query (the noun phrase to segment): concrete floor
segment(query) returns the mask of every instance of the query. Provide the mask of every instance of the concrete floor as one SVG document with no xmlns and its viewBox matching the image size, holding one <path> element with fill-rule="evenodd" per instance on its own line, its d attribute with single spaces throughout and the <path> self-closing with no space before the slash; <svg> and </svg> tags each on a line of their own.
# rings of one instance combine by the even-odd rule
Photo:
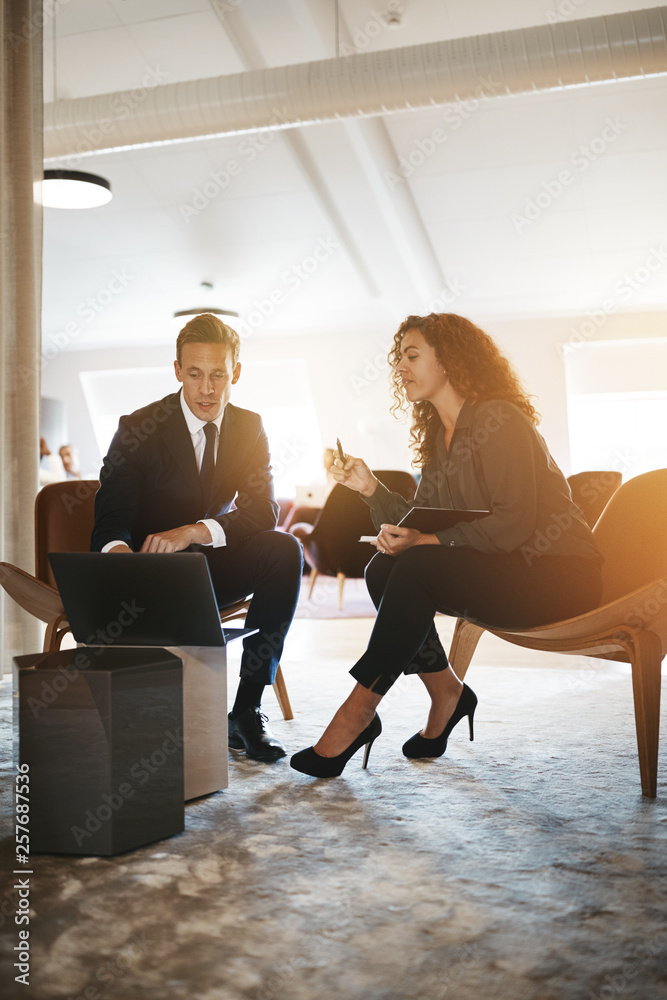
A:
<svg viewBox="0 0 667 1000">
<path fill-rule="evenodd" d="M 399 747 L 423 722 L 425 698 L 417 678 L 403 679 L 380 708 L 385 730 L 373 749 L 367 772 L 355 757 L 341 778 L 319 783 L 292 771 L 285 760 L 269 767 L 233 756 L 228 790 L 187 805 L 185 834 L 112 859 L 33 856 L 30 986 L 13 985 L 12 949 L 17 942 L 11 876 L 5 879 L 3 981 L 11 987 L 2 995 L 50 1000 L 182 1000 L 309 1000 L 333 997 L 364 1000 L 656 1000 L 666 996 L 667 962 L 667 755 L 663 740 L 657 801 L 641 799 L 628 667 L 581 658 L 544 657 L 484 638 L 466 678 L 479 695 L 475 743 L 469 743 L 463 723 L 454 733 L 445 757 L 433 762 L 407 762 Z M 296 716 L 291 723 L 280 720 L 270 692 L 266 704 L 272 726 L 291 752 L 312 743 L 350 686 L 347 670 L 364 645 L 370 621 L 295 621 L 283 665 Z M 2 852 L 12 863 L 13 836 L 6 784 Z M 9 770 L 9 685 L 4 683 L 4 767 Z"/>
</svg>

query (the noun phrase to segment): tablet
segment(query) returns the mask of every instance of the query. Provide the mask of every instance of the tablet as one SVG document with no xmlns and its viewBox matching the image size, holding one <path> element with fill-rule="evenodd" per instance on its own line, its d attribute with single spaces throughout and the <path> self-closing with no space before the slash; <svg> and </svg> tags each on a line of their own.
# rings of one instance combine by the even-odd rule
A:
<svg viewBox="0 0 667 1000">
<path fill-rule="evenodd" d="M 424 534 L 433 534 L 451 527 L 463 521 L 472 521 L 490 514 L 489 510 L 464 510 L 440 508 L 414 507 L 398 522 L 399 526 L 418 530 Z"/>
</svg>

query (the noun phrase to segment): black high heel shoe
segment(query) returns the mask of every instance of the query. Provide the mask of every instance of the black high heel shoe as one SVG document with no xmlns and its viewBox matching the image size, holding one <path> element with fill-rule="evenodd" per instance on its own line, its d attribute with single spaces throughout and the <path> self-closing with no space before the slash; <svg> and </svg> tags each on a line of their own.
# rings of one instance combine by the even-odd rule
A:
<svg viewBox="0 0 667 1000">
<path fill-rule="evenodd" d="M 405 756 L 412 759 L 443 756 L 446 748 L 448 737 L 453 729 L 460 720 L 467 716 L 469 721 L 470 742 L 474 740 L 473 725 L 473 718 L 478 701 L 477 697 L 467 684 L 463 684 L 463 689 L 456 707 L 442 734 L 438 738 L 428 739 L 417 733 L 403 745 L 402 751 Z"/>
<path fill-rule="evenodd" d="M 324 757 L 319 755 L 312 746 L 294 754 L 290 761 L 290 766 L 296 770 L 314 777 L 325 778 L 339 776 L 349 760 L 362 745 L 366 744 L 362 767 L 366 768 L 371 748 L 375 740 L 382 731 L 382 725 L 379 717 L 376 713 L 371 722 L 357 738 L 340 754 L 334 757 Z"/>
</svg>

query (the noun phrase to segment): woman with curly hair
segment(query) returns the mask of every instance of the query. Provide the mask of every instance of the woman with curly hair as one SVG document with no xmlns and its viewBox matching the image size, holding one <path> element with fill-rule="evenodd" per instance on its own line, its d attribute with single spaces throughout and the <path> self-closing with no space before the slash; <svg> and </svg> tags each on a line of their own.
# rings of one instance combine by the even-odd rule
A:
<svg viewBox="0 0 667 1000">
<path fill-rule="evenodd" d="M 352 754 L 365 744 L 364 767 L 373 741 L 382 730 L 375 708 L 401 673 L 417 673 L 432 700 L 426 726 L 403 745 L 403 753 L 410 758 L 442 756 L 454 725 L 467 716 L 471 741 L 477 695 L 453 673 L 434 626 L 435 612 L 468 618 L 490 627 L 525 629 L 581 614 L 597 606 L 601 595 L 601 556 L 584 517 L 572 501 L 568 485 L 536 427 L 538 416 L 514 371 L 491 337 L 466 319 L 452 313 L 408 317 L 398 329 L 390 355 L 395 411 L 412 407 L 412 445 L 423 474 L 412 505 L 380 484 L 362 459 L 350 456 L 336 461 L 335 478 L 364 497 L 379 533 L 375 543 L 378 551 L 366 568 L 366 583 L 378 612 L 366 651 L 350 671 L 357 683 L 315 746 L 293 755 L 293 768 L 318 777 L 339 775 Z M 411 506 L 490 511 L 488 515 L 429 534 L 397 525 Z"/>
</svg>

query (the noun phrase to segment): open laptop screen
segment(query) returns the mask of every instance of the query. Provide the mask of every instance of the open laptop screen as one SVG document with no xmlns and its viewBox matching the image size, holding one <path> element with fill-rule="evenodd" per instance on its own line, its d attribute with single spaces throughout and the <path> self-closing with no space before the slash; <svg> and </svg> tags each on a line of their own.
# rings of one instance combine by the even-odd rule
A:
<svg viewBox="0 0 667 1000">
<path fill-rule="evenodd" d="M 203 553 L 50 553 L 49 558 L 71 629 L 76 642 L 94 645 L 224 646 L 230 639 L 255 631 L 250 629 L 223 629 L 221 623 L 207 561 Z"/>
</svg>

